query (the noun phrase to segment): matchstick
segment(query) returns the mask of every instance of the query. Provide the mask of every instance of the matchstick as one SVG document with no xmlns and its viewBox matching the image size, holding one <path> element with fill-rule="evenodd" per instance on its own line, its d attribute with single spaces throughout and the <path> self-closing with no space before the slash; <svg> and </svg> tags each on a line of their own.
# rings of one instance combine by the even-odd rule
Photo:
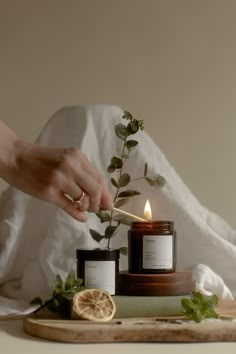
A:
<svg viewBox="0 0 236 354">
<path fill-rule="evenodd" d="M 117 208 L 113 207 L 113 211 L 114 210 L 121 213 L 136 219 L 140 221 L 147 222 L 147 220 L 132 214 Z"/>
</svg>

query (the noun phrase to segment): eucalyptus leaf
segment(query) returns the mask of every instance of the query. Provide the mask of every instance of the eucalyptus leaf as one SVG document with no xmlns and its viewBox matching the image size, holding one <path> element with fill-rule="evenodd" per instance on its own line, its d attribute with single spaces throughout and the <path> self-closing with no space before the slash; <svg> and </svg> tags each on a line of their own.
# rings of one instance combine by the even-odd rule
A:
<svg viewBox="0 0 236 354">
<path fill-rule="evenodd" d="M 160 188 L 161 188 L 166 184 L 166 180 L 163 176 L 159 175 L 156 179 L 156 181 L 155 181 L 157 186 Z"/>
<path fill-rule="evenodd" d="M 128 252 L 128 248 L 126 247 L 121 247 L 119 248 L 120 254 L 127 256 Z"/>
<path fill-rule="evenodd" d="M 116 169 L 120 169 L 122 167 L 123 163 L 121 158 L 115 156 L 114 157 L 113 156 L 111 160 L 111 164 L 113 167 L 114 165 Z"/>
<path fill-rule="evenodd" d="M 111 178 L 111 182 L 114 187 L 118 188 L 118 185 L 115 179 L 113 178 Z"/>
<path fill-rule="evenodd" d="M 111 220 L 111 215 L 105 212 L 99 211 L 101 212 L 96 213 L 97 217 L 99 218 L 102 223 L 105 222 L 107 222 Z"/>
<path fill-rule="evenodd" d="M 127 127 L 127 130 L 129 134 L 133 134 L 137 133 L 139 129 L 139 125 L 137 120 L 134 120 L 130 122 Z"/>
<path fill-rule="evenodd" d="M 127 191 L 120 192 L 118 195 L 119 198 L 130 197 L 136 196 L 141 194 L 141 193 L 135 190 L 125 190 Z"/>
<path fill-rule="evenodd" d="M 126 141 L 125 145 L 129 150 L 133 148 L 138 145 L 138 141 L 134 140 L 130 140 Z"/>
<path fill-rule="evenodd" d="M 89 231 L 92 237 L 96 242 L 100 242 L 104 237 L 105 236 L 100 234 L 100 233 L 93 229 L 89 229 Z"/>
<path fill-rule="evenodd" d="M 144 177 L 148 176 L 147 175 L 148 168 L 148 164 L 146 163 L 145 162 L 144 169 Z"/>
<path fill-rule="evenodd" d="M 132 121 L 133 119 L 133 117 L 131 113 L 127 111 L 124 111 L 123 114 L 122 118 Z"/>
<path fill-rule="evenodd" d="M 111 238 L 114 234 L 117 228 L 117 226 L 115 226 L 109 225 L 105 230 L 105 238 L 107 239 Z"/>
<path fill-rule="evenodd" d="M 107 172 L 112 173 L 116 170 L 116 166 L 111 164 L 107 167 Z"/>
<path fill-rule="evenodd" d="M 126 138 L 129 134 L 129 133 L 126 126 L 124 124 L 120 123 L 116 125 L 115 128 L 115 132 L 117 136 L 118 137 L 123 140 L 127 139 Z"/>
<path fill-rule="evenodd" d="M 150 186 L 155 186 L 156 185 L 156 181 L 153 179 L 149 177 L 145 177 L 145 179 Z"/>
<path fill-rule="evenodd" d="M 129 202 L 129 198 L 121 198 L 123 199 L 119 199 L 115 202 L 114 207 L 119 208 L 125 205 Z"/>
<path fill-rule="evenodd" d="M 133 219 L 130 217 L 126 216 L 122 214 L 118 214 L 114 216 L 113 215 L 113 220 L 118 222 L 124 225 L 130 226 L 132 223 Z"/>
<path fill-rule="evenodd" d="M 120 187 L 124 187 L 128 185 L 131 179 L 130 175 L 126 173 L 125 173 L 121 175 L 118 181 L 118 186 Z"/>
</svg>

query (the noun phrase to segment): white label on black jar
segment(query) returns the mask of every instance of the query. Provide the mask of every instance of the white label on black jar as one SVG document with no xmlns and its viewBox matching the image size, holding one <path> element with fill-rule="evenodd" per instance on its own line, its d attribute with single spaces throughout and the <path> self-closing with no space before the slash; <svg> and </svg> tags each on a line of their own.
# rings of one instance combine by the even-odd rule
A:
<svg viewBox="0 0 236 354">
<path fill-rule="evenodd" d="M 85 288 L 95 288 L 105 290 L 111 294 L 112 295 L 116 294 L 115 293 L 115 261 L 85 261 L 85 277 L 84 282 Z"/>
<path fill-rule="evenodd" d="M 173 235 L 143 235 L 143 269 L 169 269 L 173 268 Z"/>
</svg>

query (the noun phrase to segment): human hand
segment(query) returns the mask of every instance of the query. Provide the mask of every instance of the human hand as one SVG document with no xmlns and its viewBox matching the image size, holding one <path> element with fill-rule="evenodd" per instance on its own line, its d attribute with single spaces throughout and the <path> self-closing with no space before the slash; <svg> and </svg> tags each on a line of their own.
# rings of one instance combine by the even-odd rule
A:
<svg viewBox="0 0 236 354">
<path fill-rule="evenodd" d="M 77 220 L 80 221 L 86 221 L 86 217 L 85 210 L 97 212 L 100 206 L 106 209 L 112 209 L 112 198 L 101 175 L 80 150 L 75 148 L 58 148 L 42 147 L 38 145 L 25 142 L 17 139 L 14 144 L 13 153 L 3 176 L 2 176 L 8 183 L 26 193 L 43 200 L 48 201 L 57 205 Z M 81 205 L 74 203 L 81 199 Z"/>
</svg>

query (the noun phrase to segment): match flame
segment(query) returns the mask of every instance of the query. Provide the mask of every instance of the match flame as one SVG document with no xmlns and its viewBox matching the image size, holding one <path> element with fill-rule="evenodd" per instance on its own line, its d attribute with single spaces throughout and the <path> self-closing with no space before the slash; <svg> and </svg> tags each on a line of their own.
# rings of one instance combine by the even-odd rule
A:
<svg viewBox="0 0 236 354">
<path fill-rule="evenodd" d="M 151 208 L 149 200 L 147 200 L 145 206 L 144 210 L 144 214 L 147 219 L 148 220 L 152 220 L 152 215 Z"/>
</svg>

